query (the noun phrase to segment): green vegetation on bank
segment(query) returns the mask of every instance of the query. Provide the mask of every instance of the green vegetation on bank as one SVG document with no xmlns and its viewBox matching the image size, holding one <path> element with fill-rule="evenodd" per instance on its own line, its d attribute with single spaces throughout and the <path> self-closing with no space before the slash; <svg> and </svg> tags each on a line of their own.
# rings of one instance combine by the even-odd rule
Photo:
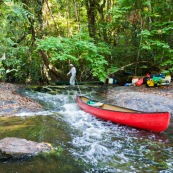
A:
<svg viewBox="0 0 173 173">
<path fill-rule="evenodd" d="M 135 75 L 143 75 L 149 71 L 154 71 L 168 73 L 173 73 L 173 39 L 172 35 L 173 27 L 173 0 L 168 0 L 164 1 L 158 0 L 153 1 L 149 0 L 79 0 L 63 0 L 59 1 L 55 0 L 38 1 L 30 0 L 26 1 L 20 0 L 5 0 L 0 2 L 0 44 L 0 80 L 3 81 L 23 83 L 48 83 L 52 81 L 62 80 L 64 81 L 68 79 L 66 75 L 69 70 L 68 64 L 73 63 L 77 68 L 77 77 L 78 81 L 96 80 L 104 81 L 109 75 L 122 70 L 130 71 Z"/>
</svg>

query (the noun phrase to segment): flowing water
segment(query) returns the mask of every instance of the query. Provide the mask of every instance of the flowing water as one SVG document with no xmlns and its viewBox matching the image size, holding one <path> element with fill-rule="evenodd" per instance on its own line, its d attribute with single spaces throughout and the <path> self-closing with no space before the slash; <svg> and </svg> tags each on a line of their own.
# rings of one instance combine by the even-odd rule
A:
<svg viewBox="0 0 173 173">
<path fill-rule="evenodd" d="M 173 172 L 173 123 L 171 122 L 170 127 L 164 132 L 160 133 L 156 133 L 111 123 L 100 120 L 85 112 L 79 109 L 75 101 L 75 97 L 78 91 L 73 89 L 55 90 L 51 89 L 51 93 L 45 90 L 39 91 L 27 90 L 22 92 L 27 96 L 37 100 L 44 106 L 45 111 L 34 113 L 22 113 L 15 117 L 0 117 L 0 133 L 1 139 L 7 137 L 18 137 L 39 142 L 47 142 L 52 144 L 56 151 L 48 154 L 44 153 L 35 157 L 31 158 L 15 160 L 0 161 L 0 173 L 66 173 L 132 173 L 168 173 Z M 94 88 L 90 88 L 87 91 L 85 88 L 80 91 L 89 96 L 99 99 L 105 99 L 101 96 L 96 94 L 99 92 Z"/>
</svg>

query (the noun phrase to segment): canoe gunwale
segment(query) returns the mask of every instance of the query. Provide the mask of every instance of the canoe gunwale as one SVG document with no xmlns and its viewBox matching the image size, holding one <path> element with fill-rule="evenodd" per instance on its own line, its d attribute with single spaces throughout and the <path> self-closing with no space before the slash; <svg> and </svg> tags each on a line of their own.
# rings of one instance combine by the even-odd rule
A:
<svg viewBox="0 0 173 173">
<path fill-rule="evenodd" d="M 76 97 L 76 101 L 79 107 L 85 111 L 99 118 L 103 119 L 107 121 L 111 121 L 111 122 L 129 126 L 141 129 L 148 130 L 156 132 L 161 132 L 167 129 L 169 125 L 171 116 L 170 113 L 171 112 L 147 112 L 137 111 L 132 109 L 128 109 L 126 110 L 132 110 L 132 112 L 128 112 L 111 110 L 105 109 L 98 107 L 92 107 L 94 106 L 88 104 L 81 99 L 81 97 L 86 98 L 84 99 L 89 99 L 88 97 L 81 95 L 77 95 Z M 122 107 L 113 105 L 104 103 L 104 104 L 114 106 L 120 108 L 126 109 L 127 108 Z"/>
<path fill-rule="evenodd" d="M 135 112 L 131 112 L 129 113 L 133 114 L 133 113 L 136 114 L 145 114 L 143 113 L 148 114 L 155 114 L 153 113 L 157 114 L 164 113 L 169 113 L 165 111 L 166 112 L 148 112 L 140 111 L 132 109 L 119 106 L 115 105 L 108 104 L 106 105 L 111 105 L 111 106 L 124 109 L 133 111 Z M 118 111 L 113 110 L 105 109 L 101 107 L 97 107 L 90 105 L 86 103 L 81 99 L 80 99 L 83 103 L 89 106 L 100 109 L 112 112 L 123 112 L 125 114 L 130 112 Z M 76 96 L 80 97 L 84 97 L 89 99 L 89 97 L 87 97 L 80 95 L 82 96 L 78 95 Z M 101 102 L 104 104 L 107 104 L 105 103 Z M 92 100 L 95 101 L 97 100 Z"/>
</svg>

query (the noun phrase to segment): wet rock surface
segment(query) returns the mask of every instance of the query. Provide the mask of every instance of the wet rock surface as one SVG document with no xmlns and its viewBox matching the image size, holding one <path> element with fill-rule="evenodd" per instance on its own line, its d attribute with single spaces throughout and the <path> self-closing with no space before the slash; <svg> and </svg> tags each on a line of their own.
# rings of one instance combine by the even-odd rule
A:
<svg viewBox="0 0 173 173">
<path fill-rule="evenodd" d="M 39 103 L 32 99 L 25 97 L 20 94 L 19 94 L 18 90 L 25 86 L 15 84 L 7 83 L 0 82 L 0 116 L 10 116 L 17 113 L 28 112 L 36 112 L 40 110 L 43 110 L 42 106 Z"/>
<path fill-rule="evenodd" d="M 98 90 L 97 92 L 101 94 L 109 103 L 128 108 L 134 109 L 140 111 L 146 111 L 151 112 L 155 111 L 159 112 L 168 111 L 173 113 L 173 85 L 172 82 L 169 86 L 155 87 L 147 87 L 143 85 L 139 87 L 133 86 L 118 86 L 114 85 L 110 86 L 100 86 L 102 87 L 96 86 L 90 87 L 86 85 L 80 86 L 80 89 L 84 90 L 85 88 L 91 91 L 93 87 L 96 88 L 93 90 Z M 7 83 L 0 83 L 0 116 L 12 116 L 18 113 L 33 112 L 37 112 L 43 110 L 42 106 L 36 101 L 30 98 L 25 97 L 19 94 L 18 91 L 21 88 L 25 88 L 25 86 L 15 84 Z M 59 88 L 66 90 L 79 90 L 79 86 L 74 87 L 66 86 L 62 86 Z M 57 86 L 48 86 L 51 88 L 51 93 L 55 89 L 57 89 Z M 46 87 L 41 87 L 42 91 Z"/>
<path fill-rule="evenodd" d="M 140 111 L 144 111 L 153 112 L 153 111 L 160 112 L 168 111 L 172 113 L 173 115 L 173 88 L 171 84 L 169 87 L 147 88 L 149 87 L 143 86 L 138 87 L 132 86 L 127 87 L 125 86 L 117 87 L 113 87 L 109 89 L 106 95 L 106 97 L 111 103 L 116 105 L 133 109 Z"/>
<path fill-rule="evenodd" d="M 18 138 L 12 137 L 8 137 L 10 138 L 5 138 L 1 140 L 0 141 L 0 159 L 10 159 L 12 158 L 17 159 L 29 157 L 34 156 L 42 152 L 48 152 L 52 150 L 52 148 L 50 144 L 44 143 L 38 143 L 33 141 L 29 141 L 25 139 Z"/>
</svg>

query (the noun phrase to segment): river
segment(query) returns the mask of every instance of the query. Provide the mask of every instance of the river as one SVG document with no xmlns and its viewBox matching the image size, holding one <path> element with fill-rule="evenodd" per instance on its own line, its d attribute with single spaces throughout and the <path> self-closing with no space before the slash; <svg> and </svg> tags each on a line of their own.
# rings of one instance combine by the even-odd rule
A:
<svg viewBox="0 0 173 173">
<path fill-rule="evenodd" d="M 85 112 L 79 109 L 75 101 L 75 97 L 79 90 L 67 88 L 62 89 L 52 88 L 49 90 L 46 88 L 39 90 L 33 90 L 33 89 L 22 91 L 23 94 L 40 102 L 45 109 L 45 111 L 34 113 L 23 113 L 19 114 L 15 117 L 0 117 L 0 132 L 1 138 L 7 137 L 18 137 L 39 142 L 47 142 L 52 144 L 55 148 L 55 152 L 45 154 L 45 153 L 32 158 L 21 159 L 17 160 L 2 160 L 0 163 L 0 173 L 66 173 L 127 173 L 168 173 L 173 172 L 173 128 L 172 118 L 169 128 L 164 132 L 160 133 L 156 133 L 149 131 L 141 130 L 100 120 Z M 94 86 L 89 88 L 83 88 L 79 91 L 83 94 L 99 99 L 105 99 Z"/>
</svg>

